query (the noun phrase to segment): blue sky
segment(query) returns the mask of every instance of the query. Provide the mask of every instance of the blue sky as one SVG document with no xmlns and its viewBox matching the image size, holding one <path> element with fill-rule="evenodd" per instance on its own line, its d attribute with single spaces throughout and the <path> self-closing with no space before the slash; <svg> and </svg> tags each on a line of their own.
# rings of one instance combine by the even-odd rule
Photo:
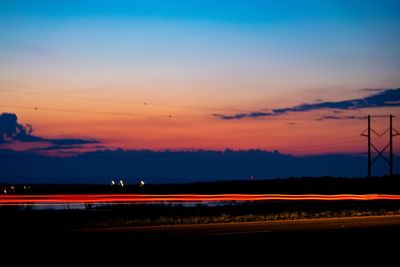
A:
<svg viewBox="0 0 400 267">
<path fill-rule="evenodd" d="M 307 144 L 322 136 L 327 139 L 320 142 L 358 136 L 365 122 L 343 121 L 350 130 L 342 132 L 335 122 L 316 122 L 315 119 L 333 115 L 325 110 L 312 111 L 306 114 L 284 114 L 291 124 L 277 120 L 267 123 L 257 120 L 225 121 L 218 120 L 213 114 L 232 115 L 245 112 L 263 112 L 267 110 L 295 107 L 303 103 L 312 104 L 319 101 L 344 101 L 369 96 L 363 88 L 395 89 L 400 87 L 400 55 L 398 47 L 400 39 L 400 1 L 111 1 L 32 1 L 4 0 L 0 4 L 0 111 L 17 114 L 20 122 L 33 124 L 37 135 L 47 139 L 62 138 L 93 138 L 107 145 L 128 148 L 199 148 L 222 149 L 226 147 L 278 149 L 295 145 L 298 139 Z M 107 112 L 140 114 L 136 118 L 107 116 Z M 83 111 L 79 117 L 61 111 L 56 115 L 48 110 L 57 109 Z M 345 114 L 348 118 L 365 116 L 370 110 L 358 110 L 356 114 Z M 385 107 L 378 112 L 397 112 L 396 108 Z M 281 136 L 276 132 L 293 132 L 293 136 Z M 342 149 L 348 151 L 362 150 L 360 146 Z M 170 115 L 181 120 L 164 121 Z M 132 101 L 136 105 L 120 104 L 125 101 Z M 105 112 L 104 116 L 94 116 L 98 111 Z M 290 129 L 294 124 L 297 131 Z M 34 106 L 40 109 L 29 110 Z M 145 102 L 149 105 L 137 105 Z"/>
<path fill-rule="evenodd" d="M 121 16 L 153 18 L 168 18 L 201 19 L 239 23 L 258 22 L 258 23 L 312 19 L 320 18 L 325 19 L 368 19 L 375 18 L 398 19 L 399 8 L 399 2 L 394 0 L 385 0 L 381 1 L 371 0 L 331 0 L 321 1 L 317 0 L 289 1 L 214 1 L 208 0 L 190 1 L 155 1 L 151 0 L 143 1 L 124 1 L 118 0 L 114 1 L 100 0 L 75 1 L 67 0 L 40 0 L 36 1 L 22 0 L 6 0 L 2 2 L 0 12 L 4 15 L 29 16 L 64 17 L 105 16 Z"/>
</svg>

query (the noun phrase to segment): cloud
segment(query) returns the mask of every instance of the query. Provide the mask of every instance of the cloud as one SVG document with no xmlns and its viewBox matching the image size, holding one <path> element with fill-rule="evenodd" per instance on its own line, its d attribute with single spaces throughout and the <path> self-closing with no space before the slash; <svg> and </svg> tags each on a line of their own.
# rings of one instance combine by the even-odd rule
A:
<svg viewBox="0 0 400 267">
<path fill-rule="evenodd" d="M 43 141 L 42 138 L 31 135 L 33 128 L 29 125 L 22 125 L 17 122 L 17 116 L 14 114 L 8 113 L 0 114 L 0 144 L 10 142 L 14 140 L 17 141 L 28 142 Z"/>
<path fill-rule="evenodd" d="M 66 139 L 45 139 L 49 142 L 55 145 L 62 146 L 83 145 L 86 144 L 93 144 L 100 143 L 96 140 L 92 139 L 76 139 L 68 138 Z"/>
<path fill-rule="evenodd" d="M 52 145 L 50 146 L 41 148 L 41 147 L 31 149 L 28 151 L 34 151 L 32 152 L 41 151 L 58 151 L 68 149 L 68 150 L 73 149 L 77 149 L 81 148 L 81 145 Z"/>
<path fill-rule="evenodd" d="M 189 151 L 171 151 L 107 150 L 87 152 L 77 154 L 64 151 L 55 155 L 50 153 L 46 155 L 29 151 L 20 152 L 0 149 L 0 183 L 93 183 L 106 184 L 116 176 L 125 177 L 129 183 L 143 179 L 149 183 L 184 183 L 196 181 L 246 179 L 251 175 L 259 179 L 311 176 L 324 176 L 361 177 L 367 174 L 365 169 L 366 155 L 348 154 L 341 154 L 305 156 L 294 156 L 274 151 L 252 150 L 234 151 L 236 150 L 214 151 L 199 150 Z M 384 175 L 388 171 L 384 161 L 378 161 L 374 171 L 374 175 Z M 395 161 L 400 160 L 397 156 Z"/>
<path fill-rule="evenodd" d="M 8 113 L 4 113 L 0 115 L 0 144 L 9 142 L 13 140 L 23 141 L 24 142 L 28 142 L 41 141 L 41 138 L 37 137 L 31 135 L 32 129 L 31 125 L 22 125 L 17 122 L 17 115 Z"/>
<path fill-rule="evenodd" d="M 342 110 L 355 110 L 367 108 L 392 107 L 400 106 L 400 88 L 395 89 L 369 89 L 368 91 L 376 92 L 375 93 L 364 98 L 353 99 L 340 101 L 323 102 L 311 103 L 307 103 L 295 106 L 282 108 L 273 109 L 267 112 L 255 112 L 231 114 L 213 114 L 214 117 L 225 120 L 234 120 L 248 118 L 254 118 L 277 116 L 289 113 L 303 112 L 327 109 Z"/>
<path fill-rule="evenodd" d="M 374 92 L 378 92 L 383 91 L 386 89 L 374 88 L 364 88 L 359 91 Z"/>
<path fill-rule="evenodd" d="M 316 121 L 331 120 L 362 120 L 366 119 L 366 116 L 338 116 L 326 115 L 321 117 L 315 120 L 318 120 Z"/>
<path fill-rule="evenodd" d="M 32 126 L 28 124 L 24 125 L 19 123 L 16 114 L 10 113 L 2 113 L 0 116 L 0 144 L 10 143 L 14 141 L 27 142 L 45 142 L 51 144 L 54 148 L 54 146 L 59 147 L 64 149 L 83 145 L 88 144 L 95 144 L 100 142 L 93 139 L 78 139 L 70 138 L 52 139 L 36 136 L 32 134 L 33 130 Z"/>
</svg>

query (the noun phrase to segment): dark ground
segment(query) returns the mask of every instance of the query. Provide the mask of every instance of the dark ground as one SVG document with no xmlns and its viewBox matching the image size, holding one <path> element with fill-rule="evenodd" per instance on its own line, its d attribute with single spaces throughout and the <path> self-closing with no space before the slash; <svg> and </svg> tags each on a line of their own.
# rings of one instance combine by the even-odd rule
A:
<svg viewBox="0 0 400 267">
<path fill-rule="evenodd" d="M 117 185 L 113 186 L 106 184 L 103 185 L 97 184 L 20 184 L 14 185 L 14 192 L 20 194 L 52 194 L 75 193 L 120 193 L 143 194 L 214 194 L 245 193 L 249 194 L 253 193 L 268 194 L 274 193 L 285 194 L 387 194 L 400 194 L 400 176 L 396 175 L 391 177 L 387 176 L 364 178 L 332 177 L 297 177 L 281 179 L 253 180 L 234 180 L 206 182 L 181 183 L 171 184 L 146 184 L 142 187 L 137 183 L 134 185 L 127 183 L 125 187 L 121 187 Z M 0 184 L 0 194 L 5 189 L 12 194 L 10 185 L 4 184 Z M 29 189 L 23 187 L 29 186 Z"/>
<path fill-rule="evenodd" d="M 60 266 L 132 266 L 160 264 L 169 266 L 179 264 L 191 265 L 206 264 L 213 265 L 217 263 L 226 264 L 243 261 L 247 264 L 273 263 L 277 261 L 282 264 L 295 262 L 321 265 L 356 261 L 359 263 L 365 260 L 380 259 L 381 264 L 395 257 L 396 244 L 400 237 L 400 216 L 394 217 L 378 217 L 327 219 L 283 222 L 251 223 L 163 227 L 128 228 L 118 229 L 50 232 L 36 236 L 32 236 L 20 239 L 13 242 L 7 241 L 7 247 L 2 257 L 12 261 L 5 266 L 37 265 Z"/>
<path fill-rule="evenodd" d="M 46 211 L 24 210 L 2 210 L 0 233 L 2 243 L 1 258 L 4 266 L 136 266 L 160 264 L 165 265 L 211 265 L 220 264 L 224 266 L 244 261 L 245 266 L 260 264 L 286 264 L 291 263 L 323 266 L 334 263 L 341 264 L 354 261 L 359 264 L 364 260 L 379 260 L 379 267 L 386 261 L 396 260 L 398 246 L 396 244 L 400 239 L 400 216 L 378 216 L 347 218 L 333 218 L 302 220 L 240 223 L 137 227 L 108 226 L 104 228 L 88 223 L 92 220 L 97 221 L 105 218 L 114 217 L 126 218 L 132 212 L 140 214 L 139 208 L 122 207 L 122 210 L 86 210 Z M 325 203 L 311 202 L 293 206 L 292 210 L 319 210 L 348 207 L 369 210 L 373 207 L 388 206 L 383 202 L 356 202 Z M 251 208 L 251 212 L 269 210 L 289 210 L 289 203 L 265 203 Z M 144 207 L 146 216 L 151 212 L 159 212 L 170 207 L 159 206 L 149 210 Z M 205 207 L 190 209 L 190 212 L 211 212 Z M 172 210 L 172 214 L 181 215 L 182 207 L 177 210 Z M 391 201 L 392 208 L 396 208 L 400 204 Z M 211 211 L 217 213 L 219 207 L 214 207 Z M 230 212 L 239 212 L 233 208 Z M 239 210 L 243 212 L 243 206 Z"/>
<path fill-rule="evenodd" d="M 280 202 L 276 201 L 244 204 L 231 203 L 224 206 L 196 206 L 192 207 L 160 205 L 147 205 L 115 206 L 107 208 L 90 208 L 83 210 L 35 210 L 30 208 L 0 207 L 0 266 L 143 266 L 164 265 L 169 266 L 228 265 L 258 266 L 300 264 L 321 266 L 332 265 L 350 265 L 360 266 L 364 262 L 381 266 L 397 266 L 400 237 L 400 217 L 377 217 L 342 219 L 329 219 L 304 221 L 290 221 L 262 222 L 238 224 L 218 224 L 140 228 L 123 228 L 132 225 L 137 220 L 146 219 L 151 224 L 165 217 L 175 220 L 178 218 L 215 217 L 228 215 L 232 218 L 250 215 L 266 215 L 300 213 L 310 214 L 309 218 L 329 216 L 337 214 L 349 214 L 343 211 L 373 215 L 382 214 L 398 214 L 400 210 L 400 201 L 349 201 L 327 202 L 319 201 L 297 202 Z M 92 185 L 33 185 L 27 194 L 60 193 L 190 193 L 286 193 L 290 194 L 313 193 L 327 194 L 344 193 L 364 194 L 369 193 L 381 193 L 400 194 L 400 178 L 396 176 L 364 179 L 334 178 L 298 178 L 277 180 L 158 185 L 146 185 L 142 187 L 128 186 L 124 188 Z M 16 187 L 18 193 L 23 189 L 21 185 Z M 107 226 L 107 230 L 98 230 Z"/>
</svg>

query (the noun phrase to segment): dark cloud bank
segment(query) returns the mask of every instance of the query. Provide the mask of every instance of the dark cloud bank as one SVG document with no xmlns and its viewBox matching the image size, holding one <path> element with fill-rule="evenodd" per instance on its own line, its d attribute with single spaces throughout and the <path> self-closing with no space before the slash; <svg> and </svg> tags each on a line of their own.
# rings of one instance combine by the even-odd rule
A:
<svg viewBox="0 0 400 267">
<path fill-rule="evenodd" d="M 0 144 L 10 143 L 14 141 L 29 142 L 44 142 L 50 145 L 47 149 L 61 149 L 76 148 L 82 145 L 89 144 L 94 144 L 99 142 L 93 139 L 76 139 L 70 138 L 52 139 L 36 136 L 32 134 L 33 130 L 32 126 L 28 124 L 26 125 L 20 124 L 16 115 L 11 113 L 2 113 L 0 116 Z"/>
<path fill-rule="evenodd" d="M 90 152 L 71 157 L 61 158 L 42 156 L 32 152 L 18 152 L 7 150 L 0 150 L 0 182 L 67 183 L 109 183 L 111 179 L 123 178 L 128 182 L 136 182 L 142 179 L 154 183 L 183 183 L 197 181 L 202 181 L 240 179 L 246 179 L 250 176 L 261 179 L 309 176 L 322 176 L 329 175 L 333 176 L 360 177 L 366 175 L 366 157 L 362 155 L 325 155 L 298 157 L 282 154 L 278 152 L 273 152 L 257 150 L 241 151 L 203 151 L 179 152 L 165 151 L 161 152 L 149 151 L 139 151 L 109 150 Z M 385 166 L 379 162 L 374 168 L 374 174 L 379 175 L 385 174 Z"/>
<path fill-rule="evenodd" d="M 373 94 L 363 98 L 340 101 L 310 103 L 308 103 L 290 107 L 274 109 L 268 112 L 260 111 L 247 113 L 225 114 L 212 114 L 217 118 L 225 120 L 235 120 L 247 118 L 256 118 L 277 116 L 289 113 L 313 111 L 326 109 L 341 110 L 357 110 L 367 108 L 392 107 L 400 107 L 400 88 L 396 89 L 364 89 L 364 91 L 373 92 Z M 344 116 L 335 116 L 335 118 L 325 118 L 328 119 L 361 119 L 357 117 L 347 118 Z M 318 120 L 324 119 L 323 117 Z"/>
</svg>

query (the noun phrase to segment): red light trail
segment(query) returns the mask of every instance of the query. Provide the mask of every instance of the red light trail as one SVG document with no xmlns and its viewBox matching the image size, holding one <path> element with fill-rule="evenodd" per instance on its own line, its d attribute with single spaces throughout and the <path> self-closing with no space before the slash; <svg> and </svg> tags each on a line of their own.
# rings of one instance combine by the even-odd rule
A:
<svg viewBox="0 0 400 267">
<path fill-rule="evenodd" d="M 400 195 L 382 194 L 340 194 L 332 195 L 310 194 L 290 195 L 292 194 L 159 194 L 71 194 L 52 194 L 48 195 L 0 195 L 0 206 L 15 205 L 41 205 L 48 206 L 55 205 L 78 204 L 130 204 L 153 203 L 174 203 L 207 202 L 228 202 L 237 201 L 241 202 L 248 201 L 344 201 L 348 200 L 359 201 L 384 200 L 400 200 Z"/>
</svg>

